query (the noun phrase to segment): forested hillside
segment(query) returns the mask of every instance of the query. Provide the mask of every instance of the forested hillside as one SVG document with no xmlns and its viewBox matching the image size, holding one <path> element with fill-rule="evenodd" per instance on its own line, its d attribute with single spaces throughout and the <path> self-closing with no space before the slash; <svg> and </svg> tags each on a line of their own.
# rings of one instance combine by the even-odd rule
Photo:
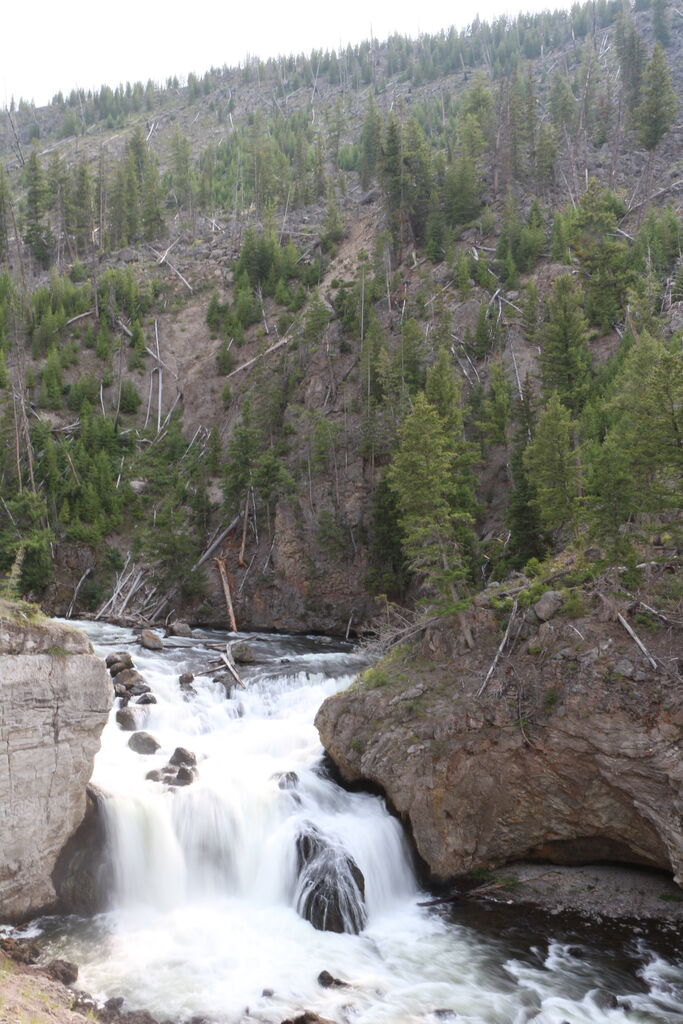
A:
<svg viewBox="0 0 683 1024">
<path fill-rule="evenodd" d="M 389 41 L 208 71 L 204 76 L 58 95 L 43 109 L 18 101 L 0 116 L 0 563 L 6 584 L 57 612 L 225 623 L 224 592 L 215 557 L 225 572 L 240 625 L 346 632 L 364 627 L 387 598 L 437 609 L 461 610 L 483 584 L 571 549 L 582 554 L 585 572 L 677 553 L 683 487 L 683 103 L 683 17 L 665 0 L 628 5 L 600 0 L 557 13 L 473 23 L 466 31 Z"/>
</svg>

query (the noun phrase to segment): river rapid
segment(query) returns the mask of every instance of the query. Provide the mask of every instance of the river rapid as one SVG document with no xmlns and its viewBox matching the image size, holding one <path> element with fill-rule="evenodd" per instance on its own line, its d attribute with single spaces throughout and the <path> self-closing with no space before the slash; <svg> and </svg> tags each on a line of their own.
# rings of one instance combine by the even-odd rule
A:
<svg viewBox="0 0 683 1024">
<path fill-rule="evenodd" d="M 636 930 L 613 948 L 599 934 L 569 934 L 550 918 L 541 927 L 526 922 L 521 914 L 424 907 L 404 832 L 377 796 L 343 791 L 324 769 L 323 752 L 312 720 L 322 700 L 349 685 L 363 662 L 350 646 L 314 638 L 261 636 L 252 642 L 264 662 L 242 670 L 248 688 L 227 692 L 206 670 L 213 655 L 202 643 L 222 637 L 203 633 L 157 653 L 141 649 L 130 632 L 112 625 L 74 623 L 88 634 L 100 656 L 127 648 L 158 701 L 141 710 L 141 726 L 162 745 L 154 756 L 134 753 L 112 710 L 92 779 L 102 789 L 116 877 L 109 911 L 87 921 L 76 917 L 43 919 L 30 930 L 44 942 L 46 958 L 62 957 L 80 964 L 79 986 L 100 1000 L 123 995 L 126 1009 L 147 1009 L 161 1020 L 186 1021 L 196 1014 L 218 1024 L 252 1021 L 277 1023 L 308 1008 L 340 1024 L 436 1024 L 447 1020 L 464 1024 L 601 1024 L 683 1022 L 683 963 L 649 947 Z M 297 836 L 318 835 L 342 865 L 350 855 L 364 874 L 366 923 L 358 935 L 317 930 L 296 911 L 306 896 L 298 870 Z M 145 778 L 149 770 L 165 766 L 177 746 L 197 755 L 196 781 L 176 790 Z M 348 986 L 323 988 L 317 978 L 324 970 Z M 195 672 L 192 693 L 179 686 L 180 673 Z"/>
</svg>

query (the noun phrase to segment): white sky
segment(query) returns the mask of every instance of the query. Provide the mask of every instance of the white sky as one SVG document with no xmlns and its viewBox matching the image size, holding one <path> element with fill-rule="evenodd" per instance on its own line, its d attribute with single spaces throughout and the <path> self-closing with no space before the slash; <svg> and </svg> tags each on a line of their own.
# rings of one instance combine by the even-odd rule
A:
<svg viewBox="0 0 683 1024">
<path fill-rule="evenodd" d="M 382 41 L 395 31 L 412 37 L 451 26 L 466 27 L 476 16 L 489 21 L 501 14 L 570 6 L 570 0 L 465 0 L 459 4 L 420 0 L 278 0 L 164 0 L 45 0 L 8 0 L 2 20 L 3 45 L 0 60 L 0 106 L 8 105 L 12 96 L 44 105 L 61 89 L 66 94 L 74 87 L 90 88 L 149 79 L 163 83 L 171 74 L 183 79 L 192 71 L 201 74 L 212 66 L 235 66 L 248 55 L 265 57 L 352 45 L 372 36 Z"/>
</svg>

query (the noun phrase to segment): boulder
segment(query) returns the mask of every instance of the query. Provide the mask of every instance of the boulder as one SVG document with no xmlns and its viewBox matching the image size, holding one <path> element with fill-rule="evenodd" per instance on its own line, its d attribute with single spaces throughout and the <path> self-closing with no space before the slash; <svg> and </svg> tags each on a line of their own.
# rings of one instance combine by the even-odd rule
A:
<svg viewBox="0 0 683 1024">
<path fill-rule="evenodd" d="M 181 766 L 176 773 L 175 778 L 169 781 L 168 785 L 183 786 L 189 785 L 195 781 L 195 775 L 192 769 L 185 766 Z"/>
<path fill-rule="evenodd" d="M 271 661 L 266 652 L 258 649 L 257 644 L 244 641 L 238 641 L 231 644 L 230 650 L 235 662 L 239 664 L 265 664 Z"/>
<path fill-rule="evenodd" d="M 139 644 L 146 649 L 154 651 L 158 651 L 163 649 L 163 644 L 161 638 L 156 633 L 151 630 L 142 630 L 139 637 Z"/>
<path fill-rule="evenodd" d="M 186 688 L 190 687 L 194 680 L 194 674 L 191 672 L 184 672 L 179 677 L 179 684 L 181 688 Z"/>
<path fill-rule="evenodd" d="M 197 764 L 197 759 L 195 754 L 185 749 L 187 748 L 177 747 L 169 760 L 170 765 L 190 767 L 195 767 Z"/>
<path fill-rule="evenodd" d="M 168 625 L 168 635 L 177 637 L 186 638 L 192 637 L 192 630 L 190 626 L 187 622 L 176 620 Z"/>
<path fill-rule="evenodd" d="M 116 722 L 123 731 L 134 732 L 138 729 L 140 722 L 139 717 L 130 706 L 117 709 L 116 716 Z"/>
<path fill-rule="evenodd" d="M 298 913 L 312 924 L 317 930 L 357 934 L 364 928 L 367 915 L 364 901 L 365 883 L 362 873 L 351 856 L 339 846 L 327 838 L 314 825 L 309 825 L 296 839 L 297 858 L 299 875 L 296 893 L 296 905 Z"/>
<path fill-rule="evenodd" d="M 161 746 L 152 735 L 143 731 L 133 733 L 128 742 L 128 746 L 137 753 L 144 755 L 150 755 L 155 753 Z"/>
<path fill-rule="evenodd" d="M 141 683 L 136 683 L 129 688 L 128 692 L 130 696 L 140 696 L 151 692 L 151 688 L 145 682 L 139 682 Z"/>
<path fill-rule="evenodd" d="M 121 666 L 121 669 L 133 669 L 133 660 L 130 654 L 127 650 L 117 650 L 112 654 L 108 654 L 104 660 L 104 665 L 109 669 L 113 676 L 116 676 L 115 667 Z M 117 671 L 120 671 L 117 667 Z"/>
<path fill-rule="evenodd" d="M 533 609 L 538 618 L 542 622 L 547 621 L 557 614 L 563 603 L 563 595 L 558 591 L 550 590 L 545 592 L 537 602 L 533 605 Z"/>
<path fill-rule="evenodd" d="M 127 668 L 121 670 L 115 677 L 114 681 L 116 686 L 123 686 L 129 689 L 136 684 L 144 684 L 144 677 L 136 670 L 132 668 Z"/>
<path fill-rule="evenodd" d="M 135 703 L 139 705 L 149 705 L 157 703 L 157 698 L 148 690 L 137 697 Z"/>
<path fill-rule="evenodd" d="M 342 987 L 344 988 L 349 987 L 347 983 L 335 977 L 329 972 L 324 970 L 318 975 L 317 980 L 319 985 L 324 988 L 329 988 L 334 987 L 338 988 Z"/>
</svg>

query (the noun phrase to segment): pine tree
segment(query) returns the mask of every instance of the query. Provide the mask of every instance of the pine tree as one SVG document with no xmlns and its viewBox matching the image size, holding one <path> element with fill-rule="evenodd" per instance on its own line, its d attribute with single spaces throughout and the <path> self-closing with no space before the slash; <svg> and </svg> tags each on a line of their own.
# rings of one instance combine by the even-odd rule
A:
<svg viewBox="0 0 683 1024">
<path fill-rule="evenodd" d="M 404 550 L 410 569 L 419 575 L 442 609 L 456 607 L 466 572 L 465 561 L 458 535 L 463 524 L 469 525 L 470 515 L 454 509 L 453 451 L 440 415 L 422 392 L 416 398 L 413 411 L 406 419 L 400 431 L 400 443 L 389 470 L 388 478 L 395 495 L 399 512 L 398 519 L 404 538 Z"/>
<path fill-rule="evenodd" d="M 49 266 L 54 242 L 47 218 L 49 196 L 45 177 L 36 148 L 33 148 L 25 166 L 26 186 L 26 203 L 24 240 L 37 263 L 45 269 Z"/>
<path fill-rule="evenodd" d="M 561 402 L 556 392 L 551 397 L 539 418 L 536 434 L 524 453 L 523 459 L 530 483 L 536 490 L 535 504 L 544 530 L 555 531 L 568 524 L 572 524 L 576 518 L 579 489 L 579 466 L 573 442 L 574 427 L 569 410 Z"/>
<path fill-rule="evenodd" d="M 651 151 L 655 149 L 661 140 L 670 130 L 674 122 L 678 107 L 678 102 L 671 83 L 671 77 L 662 46 L 656 44 L 644 74 L 642 92 L 642 102 L 638 108 L 636 114 L 639 141 L 646 150 Z"/>
<path fill-rule="evenodd" d="M 546 304 L 546 319 L 536 335 L 541 343 L 540 365 L 543 391 L 546 396 L 556 393 L 571 412 L 575 414 L 581 409 L 587 394 L 591 373 L 590 357 L 586 339 L 586 321 L 581 309 L 581 293 L 570 275 L 562 275 L 555 280 Z"/>
</svg>

